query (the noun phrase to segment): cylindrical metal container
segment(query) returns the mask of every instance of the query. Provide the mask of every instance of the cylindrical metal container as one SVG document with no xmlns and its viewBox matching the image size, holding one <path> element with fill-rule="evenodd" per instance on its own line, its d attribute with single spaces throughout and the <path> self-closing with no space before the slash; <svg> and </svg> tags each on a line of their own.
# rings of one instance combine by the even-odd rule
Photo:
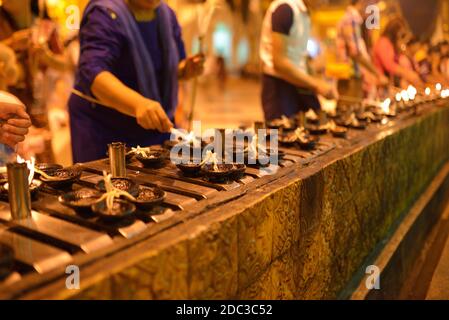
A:
<svg viewBox="0 0 449 320">
<path fill-rule="evenodd" d="M 31 216 L 31 198 L 29 189 L 28 180 L 29 171 L 26 163 L 15 163 L 8 163 L 7 166 L 8 184 L 9 200 L 11 212 L 12 219 L 16 220 L 21 219 L 27 218 Z"/>
<path fill-rule="evenodd" d="M 109 150 L 109 154 L 110 166 L 112 177 L 126 177 L 126 147 L 124 143 L 119 142 L 115 142 L 108 145 Z"/>
</svg>

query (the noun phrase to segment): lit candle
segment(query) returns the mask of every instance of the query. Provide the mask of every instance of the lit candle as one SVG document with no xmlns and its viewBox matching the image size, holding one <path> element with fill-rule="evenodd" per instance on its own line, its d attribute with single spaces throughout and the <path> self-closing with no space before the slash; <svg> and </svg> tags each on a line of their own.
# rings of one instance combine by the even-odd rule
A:
<svg viewBox="0 0 449 320">
<path fill-rule="evenodd" d="M 390 108 L 391 100 L 392 99 L 388 98 L 384 100 L 381 107 L 382 107 L 383 112 L 386 114 L 390 113 Z"/>
<path fill-rule="evenodd" d="M 408 102 L 410 99 L 407 91 L 405 90 L 404 89 L 401 93 L 402 99 L 405 101 L 403 102 Z"/>
</svg>

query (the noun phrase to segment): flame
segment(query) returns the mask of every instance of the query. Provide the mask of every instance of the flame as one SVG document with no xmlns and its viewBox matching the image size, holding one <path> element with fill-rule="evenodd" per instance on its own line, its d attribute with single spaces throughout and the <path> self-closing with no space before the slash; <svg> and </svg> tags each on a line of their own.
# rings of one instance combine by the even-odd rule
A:
<svg viewBox="0 0 449 320">
<path fill-rule="evenodd" d="M 437 83 L 435 86 L 435 88 L 437 91 L 441 91 L 442 90 L 442 86 L 441 83 Z"/>
<path fill-rule="evenodd" d="M 388 98 L 384 100 L 381 107 L 384 113 L 388 114 L 390 112 L 390 108 L 391 100 L 392 99 Z"/>
<path fill-rule="evenodd" d="M 410 85 L 409 85 L 407 89 L 407 92 L 410 99 L 413 100 L 415 99 L 417 92 L 416 88 L 414 86 Z"/>
<path fill-rule="evenodd" d="M 429 96 L 431 92 L 431 89 L 428 87 L 426 87 L 425 92 L 426 96 Z"/>
<path fill-rule="evenodd" d="M 406 90 L 402 90 L 401 93 L 402 99 L 405 101 L 403 102 L 408 102 L 410 99 L 408 92 Z"/>
<path fill-rule="evenodd" d="M 32 156 L 30 160 L 25 160 L 18 155 L 17 156 L 17 163 L 26 163 L 28 170 L 29 168 L 29 171 L 28 182 L 30 186 L 32 182 L 34 177 L 35 167 L 35 158 L 33 157 Z"/>
<path fill-rule="evenodd" d="M 398 92 L 397 94 L 396 92 L 395 99 L 398 103 L 399 102 L 402 100 L 402 97 L 400 92 Z"/>
<path fill-rule="evenodd" d="M 441 98 L 449 98 L 449 89 L 445 89 L 441 91 Z"/>
</svg>

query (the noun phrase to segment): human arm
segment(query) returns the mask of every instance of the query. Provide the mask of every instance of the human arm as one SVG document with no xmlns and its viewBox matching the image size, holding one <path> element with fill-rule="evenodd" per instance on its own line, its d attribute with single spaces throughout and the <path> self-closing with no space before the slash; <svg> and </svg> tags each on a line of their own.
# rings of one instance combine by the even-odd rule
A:
<svg viewBox="0 0 449 320">
<path fill-rule="evenodd" d="M 421 87 L 423 84 L 418 74 L 412 70 L 408 70 L 398 64 L 395 60 L 395 51 L 393 45 L 388 38 L 383 37 L 379 39 L 375 49 L 375 53 L 380 62 L 385 69 L 389 73 L 403 78 L 412 84 L 417 87 Z"/>
<path fill-rule="evenodd" d="M 79 62 L 79 74 L 81 86 L 84 92 L 90 92 L 101 102 L 106 106 L 124 114 L 130 116 L 135 117 L 139 125 L 146 129 L 155 129 L 162 132 L 168 132 L 173 125 L 159 103 L 145 97 L 133 89 L 127 86 L 114 75 L 114 70 L 120 63 L 121 52 L 126 40 L 125 36 L 121 32 L 122 29 L 118 21 L 113 19 L 108 11 L 101 8 L 95 8 L 83 22 L 80 33 L 80 38 L 81 54 Z"/>
<path fill-rule="evenodd" d="M 320 94 L 329 99 L 335 99 L 339 96 L 335 89 L 326 82 L 320 79 L 311 76 L 294 65 L 285 54 L 288 40 L 286 36 L 276 32 L 272 32 L 273 48 L 273 66 L 277 73 L 286 81 L 298 87 L 309 89 L 318 94 Z"/>
<path fill-rule="evenodd" d="M 25 110 L 25 106 L 15 97 L 5 92 L 0 91 L 0 119 L 1 123 L 0 130 L 0 143 L 2 143 L 14 147 L 17 143 L 21 142 L 25 139 L 25 135 L 28 133 L 28 129 L 31 125 L 30 117 Z"/>
<path fill-rule="evenodd" d="M 92 93 L 101 101 L 106 105 L 120 112 L 129 116 L 135 117 L 139 125 L 146 129 L 155 129 L 161 132 L 169 132 L 173 125 L 162 108 L 159 102 L 143 97 L 142 95 L 125 85 L 110 72 L 105 71 L 98 74 L 93 83 L 91 89 Z"/>
</svg>

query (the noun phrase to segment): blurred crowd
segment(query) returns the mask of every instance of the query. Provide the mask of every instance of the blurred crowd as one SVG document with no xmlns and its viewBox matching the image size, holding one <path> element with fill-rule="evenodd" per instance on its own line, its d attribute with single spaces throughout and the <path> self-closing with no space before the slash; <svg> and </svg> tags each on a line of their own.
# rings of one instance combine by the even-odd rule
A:
<svg viewBox="0 0 449 320">
<path fill-rule="evenodd" d="M 0 9 L 0 91 L 9 92 L 19 99 L 26 107 L 32 123 L 27 136 L 15 151 L 27 158 L 34 156 L 41 162 L 57 162 L 70 164 L 70 140 L 61 141 L 65 135 L 57 134 L 63 130 L 68 130 L 69 120 L 67 109 L 67 102 L 71 93 L 80 52 L 78 33 L 66 32 L 63 37 L 58 29 L 58 25 L 48 15 L 43 1 L 33 0 L 3 0 Z M 262 35 L 262 59 L 265 65 L 263 82 L 270 94 L 264 96 L 263 101 L 266 117 L 276 117 L 288 113 L 271 94 L 273 90 L 289 96 L 290 85 L 312 89 L 315 93 L 336 100 L 339 96 L 362 97 L 377 97 L 382 90 L 406 88 L 410 85 L 421 88 L 439 83 L 445 87 L 449 87 L 449 42 L 445 40 L 435 43 L 417 37 L 412 34 L 404 20 L 399 17 L 390 19 L 377 40 L 373 43 L 363 32 L 364 11 L 359 1 L 352 1 L 338 27 L 338 35 L 336 41 L 336 49 L 339 59 L 350 64 L 350 72 L 346 75 L 336 75 L 338 82 L 338 90 L 332 88 L 324 81 L 306 77 L 289 69 L 288 60 L 284 66 L 281 52 L 286 48 L 270 51 L 277 45 L 276 41 L 265 43 Z M 266 20 L 268 32 L 278 35 L 280 40 L 290 41 L 292 25 L 301 21 L 292 20 L 288 25 L 289 9 L 277 4 L 272 9 L 270 20 Z M 215 57 L 206 67 L 218 80 L 220 90 L 224 90 L 227 76 L 226 63 L 223 57 Z M 56 153 L 64 155 L 65 159 L 55 159 L 54 145 L 67 151 Z M 282 2 L 308 6 L 308 1 L 290 0 Z M 294 62 L 303 63 L 294 57 L 286 57 Z M 8 147 L 3 147 L 3 152 L 8 152 Z M 279 79 L 282 79 L 289 83 L 281 83 Z M 310 70 L 304 72 L 313 75 Z"/>
</svg>

